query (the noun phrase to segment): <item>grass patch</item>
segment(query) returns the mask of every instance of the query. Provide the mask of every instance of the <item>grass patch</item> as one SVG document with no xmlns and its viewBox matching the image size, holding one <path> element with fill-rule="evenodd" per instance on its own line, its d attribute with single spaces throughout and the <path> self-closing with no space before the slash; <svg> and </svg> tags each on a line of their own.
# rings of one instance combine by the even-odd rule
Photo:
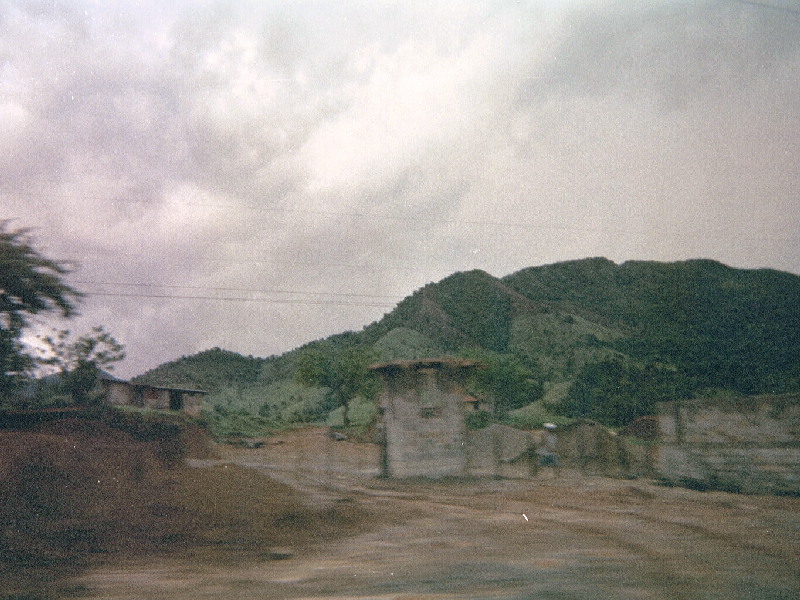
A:
<svg viewBox="0 0 800 600">
<path fill-rule="evenodd" d="M 210 431 L 216 439 L 225 438 L 248 437 L 267 437 L 276 431 L 285 428 L 272 419 L 238 410 L 224 413 L 214 410 L 204 412 L 204 417 Z"/>
<path fill-rule="evenodd" d="M 367 429 L 374 422 L 378 415 L 378 408 L 375 401 L 357 397 L 349 403 L 348 415 L 350 423 L 350 427 L 359 430 Z M 342 406 L 330 412 L 325 422 L 326 425 L 339 428 L 343 427 L 343 418 L 344 410 Z"/>
<path fill-rule="evenodd" d="M 563 426 L 572 423 L 574 419 L 553 413 L 547 410 L 544 402 L 540 400 L 516 410 L 510 411 L 506 417 L 500 421 L 504 424 L 523 429 L 538 429 L 542 428 L 544 423 L 553 423 L 559 426 Z"/>
</svg>

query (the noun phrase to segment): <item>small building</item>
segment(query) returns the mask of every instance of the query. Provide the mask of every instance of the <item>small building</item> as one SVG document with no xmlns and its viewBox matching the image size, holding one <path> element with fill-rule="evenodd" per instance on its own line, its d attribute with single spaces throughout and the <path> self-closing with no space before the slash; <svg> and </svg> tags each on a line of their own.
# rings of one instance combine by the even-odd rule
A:
<svg viewBox="0 0 800 600">
<path fill-rule="evenodd" d="M 104 388 L 104 395 L 106 403 L 113 405 L 127 405 L 146 408 L 181 411 L 193 416 L 200 416 L 203 396 L 208 393 L 206 391 L 175 386 L 161 386 L 146 384 L 139 384 L 121 380 L 107 373 L 102 373 L 101 378 Z"/>
<path fill-rule="evenodd" d="M 465 390 L 466 380 L 472 370 L 480 366 L 477 361 L 449 358 L 434 358 L 374 364 L 370 368 L 383 376 L 384 388 L 380 396 L 380 406 L 383 418 L 383 472 L 385 476 L 400 478 L 413 477 L 458 477 L 468 475 L 468 460 L 465 412 L 472 402 Z"/>
</svg>

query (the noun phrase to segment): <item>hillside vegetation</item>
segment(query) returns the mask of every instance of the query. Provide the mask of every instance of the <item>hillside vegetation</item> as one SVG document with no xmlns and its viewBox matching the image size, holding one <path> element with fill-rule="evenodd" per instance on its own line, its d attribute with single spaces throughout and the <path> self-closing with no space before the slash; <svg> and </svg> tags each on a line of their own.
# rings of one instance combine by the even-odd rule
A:
<svg viewBox="0 0 800 600">
<path fill-rule="evenodd" d="M 479 357 L 491 367 L 481 380 L 473 382 L 472 392 L 503 408 L 501 418 L 526 424 L 556 415 L 594 418 L 616 426 L 650 412 L 655 401 L 708 395 L 774 393 L 800 391 L 800 277 L 772 270 L 738 270 L 708 259 L 666 263 L 631 261 L 619 265 L 600 257 L 525 269 L 499 279 L 482 271 L 460 272 L 415 291 L 383 318 L 358 332 L 345 332 L 271 358 L 255 358 L 215 349 L 162 365 L 137 379 L 145 382 L 184 385 L 211 390 L 208 405 L 209 420 L 239 418 L 238 429 L 280 426 L 294 422 L 337 421 L 343 408 L 331 399 L 334 390 L 300 384 L 296 373 L 312 353 L 320 364 L 336 364 L 348 353 L 376 362 L 446 355 Z M 350 403 L 356 409 L 350 420 L 363 424 L 375 415 L 374 406 L 365 398 Z M 514 385 L 501 385 L 503 378 L 513 380 Z"/>
</svg>

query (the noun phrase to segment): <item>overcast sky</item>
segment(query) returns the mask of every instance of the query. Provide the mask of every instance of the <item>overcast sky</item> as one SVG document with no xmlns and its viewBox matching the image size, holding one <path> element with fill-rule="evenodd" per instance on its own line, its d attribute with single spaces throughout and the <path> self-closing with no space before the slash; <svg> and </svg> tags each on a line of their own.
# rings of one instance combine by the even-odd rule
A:
<svg viewBox="0 0 800 600">
<path fill-rule="evenodd" d="M 766 267 L 800 273 L 800 3 L 792 0 L 686 2 L 378 0 L 216 2 L 0 0 L 0 216 L 34 230 L 37 246 L 48 256 L 80 263 L 70 282 L 87 293 L 79 319 L 54 325 L 83 332 L 100 323 L 127 346 L 129 357 L 115 372 L 129 378 L 166 361 L 216 346 L 263 357 L 376 321 L 412 291 L 455 272 L 478 268 L 500 277 L 526 267 L 594 256 L 624 261 L 712 258 L 741 269 Z"/>
</svg>

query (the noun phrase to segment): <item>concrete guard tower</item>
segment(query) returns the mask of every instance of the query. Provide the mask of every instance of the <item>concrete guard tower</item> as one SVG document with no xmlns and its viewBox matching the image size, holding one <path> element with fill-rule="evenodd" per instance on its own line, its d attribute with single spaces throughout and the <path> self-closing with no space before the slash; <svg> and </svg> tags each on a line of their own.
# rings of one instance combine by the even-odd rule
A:
<svg viewBox="0 0 800 600">
<path fill-rule="evenodd" d="M 380 396 L 380 404 L 383 420 L 383 476 L 398 478 L 419 477 L 438 478 L 467 476 L 467 461 L 465 407 L 470 399 L 465 390 L 465 381 L 472 370 L 481 366 L 477 361 L 448 358 L 433 358 L 374 364 L 370 368 L 383 376 L 384 388 Z"/>
</svg>

